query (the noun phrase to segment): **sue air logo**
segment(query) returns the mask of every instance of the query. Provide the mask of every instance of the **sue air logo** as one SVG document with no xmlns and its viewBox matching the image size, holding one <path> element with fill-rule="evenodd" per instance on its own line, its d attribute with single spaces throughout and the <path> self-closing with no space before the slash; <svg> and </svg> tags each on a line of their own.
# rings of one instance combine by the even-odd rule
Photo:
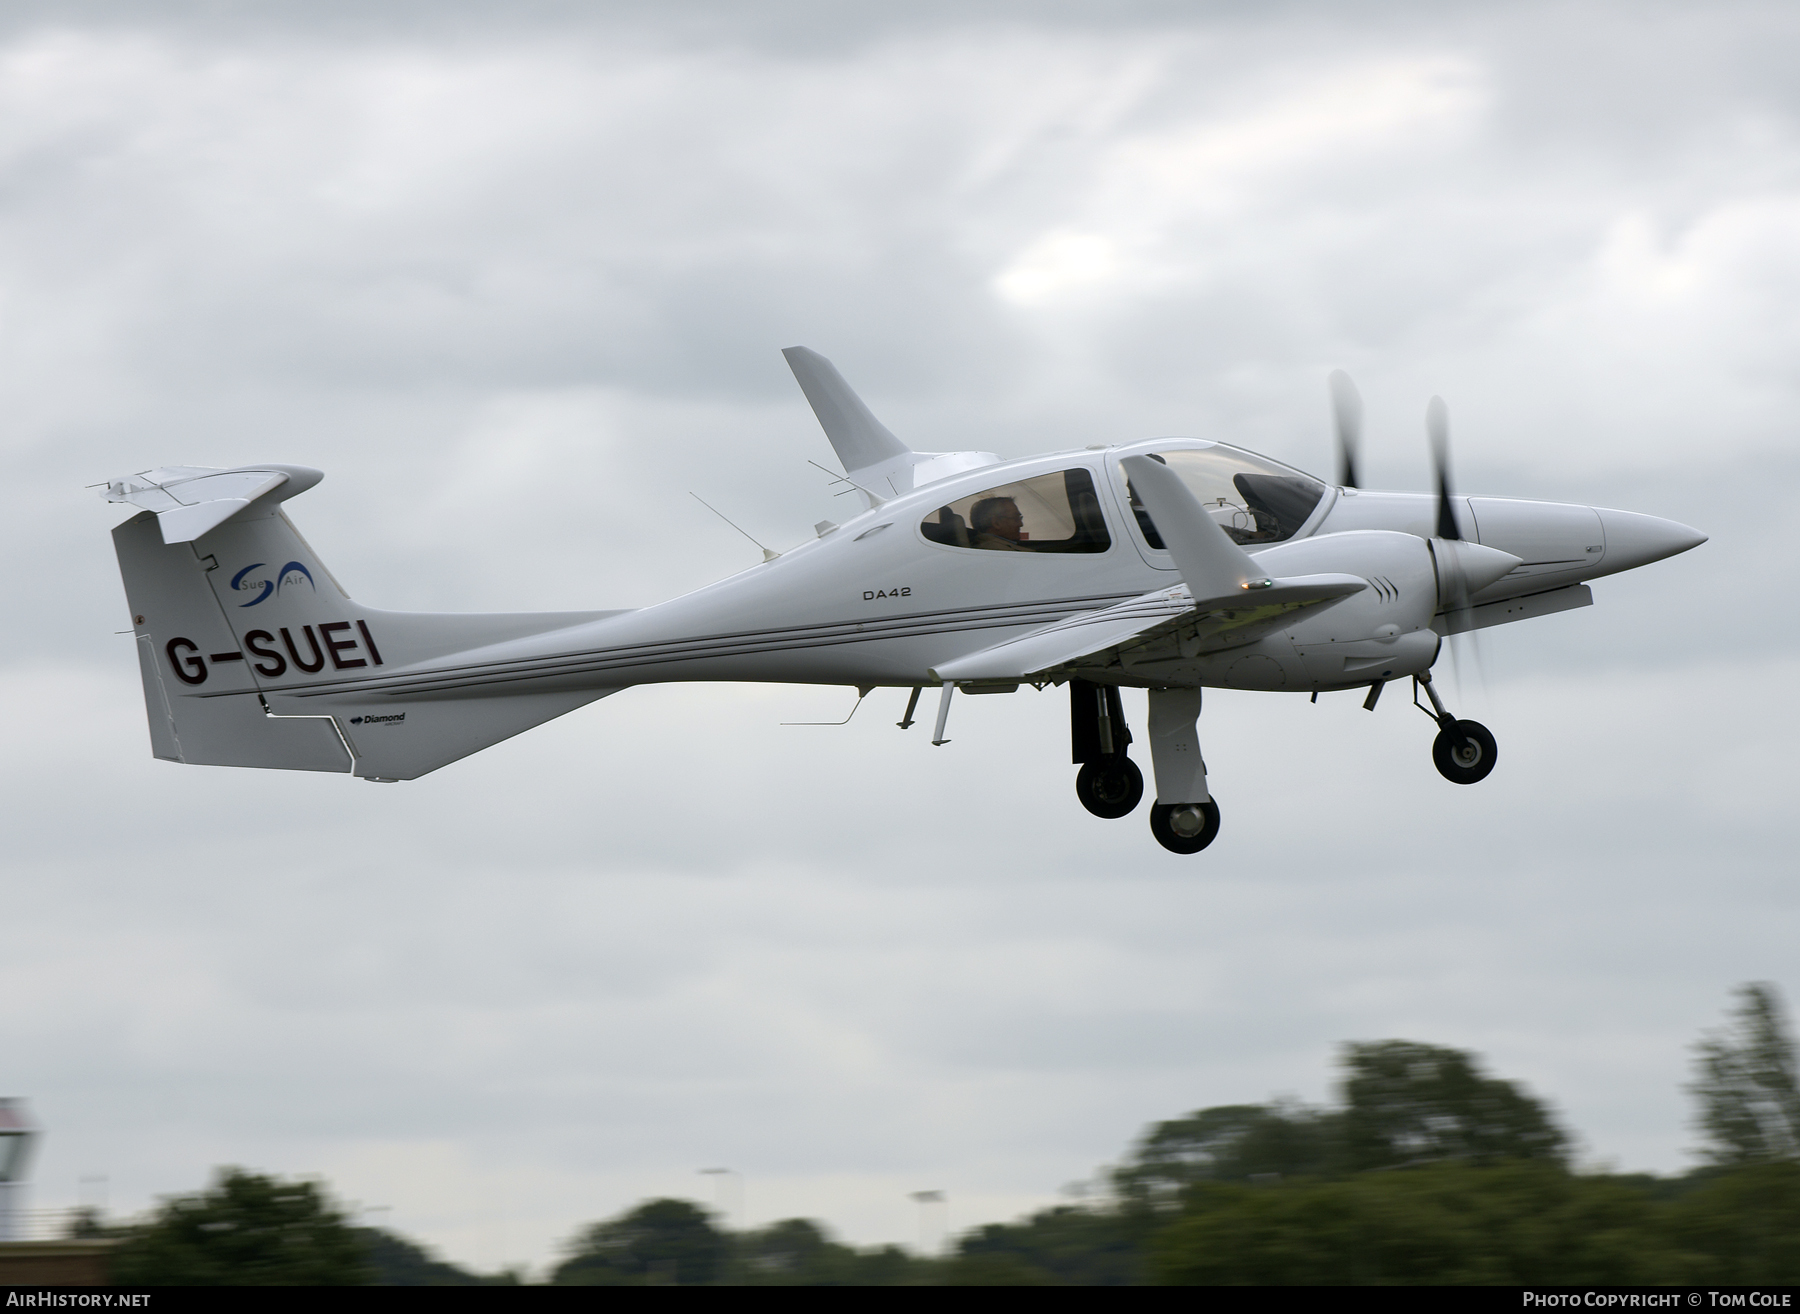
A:
<svg viewBox="0 0 1800 1314">
<path fill-rule="evenodd" d="M 303 580 L 316 592 L 316 586 L 308 568 L 298 561 L 290 561 L 281 567 L 274 580 L 266 578 L 246 579 L 253 572 L 262 569 L 264 563 L 254 563 L 239 571 L 232 579 L 230 585 L 232 590 L 240 592 L 255 592 L 256 596 L 238 605 L 245 608 L 255 606 L 277 594 L 284 588 L 293 587 Z"/>
</svg>

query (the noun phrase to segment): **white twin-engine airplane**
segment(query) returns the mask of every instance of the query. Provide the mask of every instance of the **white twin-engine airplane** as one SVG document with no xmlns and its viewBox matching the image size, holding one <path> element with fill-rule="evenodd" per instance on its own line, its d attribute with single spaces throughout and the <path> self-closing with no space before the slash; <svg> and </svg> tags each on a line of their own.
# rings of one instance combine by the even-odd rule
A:
<svg viewBox="0 0 1800 1314">
<path fill-rule="evenodd" d="M 1204 687 L 1311 693 L 1366 688 L 1371 709 L 1387 681 L 1411 677 L 1439 726 L 1433 758 L 1448 781 L 1473 784 L 1494 768 L 1495 740 L 1483 726 L 1447 713 L 1430 675 L 1446 636 L 1589 605 L 1587 581 L 1668 557 L 1706 541 L 1695 529 L 1646 515 L 1567 504 L 1451 495 L 1442 402 L 1426 412 L 1439 474 L 1436 494 L 1361 491 L 1353 469 L 1362 406 L 1347 376 L 1332 375 L 1342 467 L 1337 486 L 1227 444 L 1172 437 L 1003 461 L 989 452 L 916 453 L 883 427 L 825 357 L 798 346 L 784 353 L 866 509 L 842 525 L 821 522 L 814 539 L 703 589 L 642 610 L 523 614 L 433 614 L 375 611 L 351 600 L 279 507 L 323 478 L 317 470 L 285 465 L 153 469 L 109 483 L 104 497 L 144 509 L 113 532 L 134 626 L 155 757 L 191 764 L 344 772 L 373 781 L 409 780 L 633 684 L 675 681 L 751 681 L 911 688 L 904 729 L 925 686 L 941 688 L 933 743 L 944 743 L 951 697 L 1068 683 L 1079 799 L 1098 817 L 1124 817 L 1143 795 L 1118 689 L 1145 688 L 1156 793 L 1150 828 L 1163 847 L 1186 854 L 1206 848 L 1220 827 L 1196 730 Z"/>
</svg>

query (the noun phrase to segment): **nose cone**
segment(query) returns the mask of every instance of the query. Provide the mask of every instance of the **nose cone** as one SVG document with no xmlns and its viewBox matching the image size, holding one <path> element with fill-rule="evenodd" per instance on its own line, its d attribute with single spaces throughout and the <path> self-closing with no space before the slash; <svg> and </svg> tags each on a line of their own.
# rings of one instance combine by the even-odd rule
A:
<svg viewBox="0 0 1800 1314">
<path fill-rule="evenodd" d="M 1604 567 L 1607 574 L 1634 568 L 1684 552 L 1707 541 L 1707 536 L 1688 526 L 1674 521 L 1637 513 L 1595 507 L 1603 528 L 1605 543 Z"/>
</svg>

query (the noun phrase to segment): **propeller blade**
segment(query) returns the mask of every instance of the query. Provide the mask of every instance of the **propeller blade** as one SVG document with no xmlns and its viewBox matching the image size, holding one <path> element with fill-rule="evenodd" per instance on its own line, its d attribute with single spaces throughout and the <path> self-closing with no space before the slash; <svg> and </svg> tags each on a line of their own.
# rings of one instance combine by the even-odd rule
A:
<svg viewBox="0 0 1800 1314">
<path fill-rule="evenodd" d="M 1358 488 L 1357 458 L 1360 446 L 1364 404 L 1351 378 L 1341 369 L 1332 371 L 1328 379 L 1339 458 L 1339 484 L 1347 488 Z"/>
<path fill-rule="evenodd" d="M 1441 397 L 1433 396 L 1427 404 L 1426 423 L 1431 450 L 1438 496 L 1436 537 L 1460 541 L 1462 537 L 1451 509 L 1452 492 L 1449 459 L 1449 432 L 1447 408 Z"/>
</svg>

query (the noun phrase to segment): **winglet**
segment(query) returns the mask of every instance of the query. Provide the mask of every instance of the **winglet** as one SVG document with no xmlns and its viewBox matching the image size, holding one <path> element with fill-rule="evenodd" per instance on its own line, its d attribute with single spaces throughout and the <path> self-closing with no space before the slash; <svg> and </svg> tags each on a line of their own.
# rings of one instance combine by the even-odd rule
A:
<svg viewBox="0 0 1800 1314">
<path fill-rule="evenodd" d="M 852 389 L 829 359 L 801 345 L 783 349 L 783 354 L 846 471 L 853 472 L 888 463 L 911 454 L 911 450 L 886 428 Z"/>
<path fill-rule="evenodd" d="M 1129 456 L 1120 462 L 1136 492 L 1154 521 L 1195 601 L 1223 598 L 1269 584 L 1266 571 L 1226 535 L 1222 528 L 1211 518 L 1178 475 L 1164 463 L 1145 456 Z"/>
</svg>

